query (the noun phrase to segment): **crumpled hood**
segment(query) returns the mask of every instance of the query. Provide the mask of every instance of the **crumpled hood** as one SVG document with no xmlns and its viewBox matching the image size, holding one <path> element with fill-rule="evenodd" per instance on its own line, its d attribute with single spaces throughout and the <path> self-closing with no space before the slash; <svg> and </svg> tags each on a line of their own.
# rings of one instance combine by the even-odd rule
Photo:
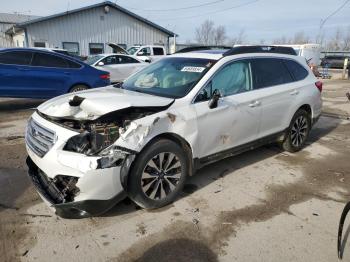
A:
<svg viewBox="0 0 350 262">
<path fill-rule="evenodd" d="M 175 100 L 173 99 L 156 96 L 130 91 L 123 89 L 115 88 L 112 86 L 94 89 L 63 95 L 49 100 L 38 107 L 39 112 L 52 117 L 76 119 L 79 120 L 93 120 L 108 113 L 122 109 L 132 107 L 158 107 L 167 106 Z M 77 96 L 84 99 L 80 105 L 76 106 L 72 106 L 68 103 L 75 96 Z"/>
</svg>

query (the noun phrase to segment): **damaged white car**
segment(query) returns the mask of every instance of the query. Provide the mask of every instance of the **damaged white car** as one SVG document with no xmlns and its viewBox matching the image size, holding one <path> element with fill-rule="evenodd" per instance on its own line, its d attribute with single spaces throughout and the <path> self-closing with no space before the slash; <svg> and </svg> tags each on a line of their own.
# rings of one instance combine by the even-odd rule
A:
<svg viewBox="0 0 350 262">
<path fill-rule="evenodd" d="M 127 195 L 143 208 L 159 208 L 173 201 L 181 190 L 187 177 L 193 175 L 198 168 L 217 160 L 228 157 L 270 142 L 280 142 L 284 149 L 294 152 L 302 148 L 312 126 L 320 115 L 322 106 L 321 97 L 322 84 L 316 80 L 303 58 L 295 56 L 290 48 L 251 46 L 247 47 L 236 47 L 230 50 L 204 51 L 178 54 L 162 59 L 130 77 L 118 88 L 112 86 L 65 95 L 50 100 L 41 105 L 29 120 L 26 134 L 29 174 L 41 197 L 62 217 L 84 217 L 104 213 Z"/>
</svg>

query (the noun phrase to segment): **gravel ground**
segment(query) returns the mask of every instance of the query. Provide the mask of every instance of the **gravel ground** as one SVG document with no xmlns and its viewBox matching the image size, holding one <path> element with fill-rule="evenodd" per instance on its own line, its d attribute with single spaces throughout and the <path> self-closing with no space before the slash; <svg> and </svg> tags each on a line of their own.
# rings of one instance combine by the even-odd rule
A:
<svg viewBox="0 0 350 262">
<path fill-rule="evenodd" d="M 23 136 L 26 120 L 34 109 L 41 101 L 12 99 L 0 99 L 0 261 L 199 261 L 337 261 L 336 245 L 338 221 L 344 204 L 350 200 L 350 121 L 346 119 L 350 114 L 350 104 L 343 95 L 350 90 L 350 81 L 325 81 L 323 96 L 325 102 L 324 115 L 311 132 L 306 148 L 297 154 L 285 153 L 272 144 L 210 165 L 198 171 L 187 183 L 180 198 L 173 204 L 158 210 L 148 211 L 140 209 L 127 199 L 117 205 L 104 216 L 78 220 L 68 220 L 57 217 L 40 199 L 27 178 L 24 161 L 26 157 Z M 350 244 L 345 242 L 344 261 L 350 260 Z"/>
</svg>

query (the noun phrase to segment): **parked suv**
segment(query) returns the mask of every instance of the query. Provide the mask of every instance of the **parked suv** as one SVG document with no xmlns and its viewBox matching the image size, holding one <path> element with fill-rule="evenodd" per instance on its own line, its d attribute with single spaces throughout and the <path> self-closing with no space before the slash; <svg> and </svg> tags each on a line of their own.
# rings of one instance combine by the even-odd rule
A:
<svg viewBox="0 0 350 262">
<path fill-rule="evenodd" d="M 49 98 L 71 92 L 93 88 L 106 86 L 110 84 L 110 76 L 108 72 L 99 70 L 71 57 L 51 51 L 43 50 L 35 48 L 30 49 L 24 48 L 12 48 L 0 50 L 0 97 L 38 98 Z"/>
<path fill-rule="evenodd" d="M 234 48 L 230 50 L 214 50 L 176 54 L 154 63 L 130 77 L 119 88 L 109 87 L 60 96 L 42 104 L 29 120 L 26 133 L 29 173 L 41 196 L 63 217 L 81 217 L 99 214 L 107 210 L 127 195 L 140 206 L 146 208 L 159 208 L 175 200 L 188 176 L 192 176 L 198 168 L 216 161 L 271 142 L 278 142 L 286 151 L 295 152 L 302 149 L 312 126 L 320 116 L 322 104 L 321 99 L 322 83 L 318 82 L 302 57 L 295 56 L 290 48 L 251 46 Z"/>
</svg>

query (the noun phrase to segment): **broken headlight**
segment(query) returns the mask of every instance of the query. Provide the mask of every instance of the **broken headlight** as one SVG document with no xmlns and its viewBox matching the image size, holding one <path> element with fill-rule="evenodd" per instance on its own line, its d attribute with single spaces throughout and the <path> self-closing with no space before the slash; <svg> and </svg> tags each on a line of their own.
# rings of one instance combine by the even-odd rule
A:
<svg viewBox="0 0 350 262">
<path fill-rule="evenodd" d="M 98 168 L 107 168 L 112 166 L 116 166 L 120 165 L 125 158 L 128 153 L 122 150 L 117 146 L 112 145 L 112 146 L 109 147 L 105 149 L 99 153 L 99 156 L 103 156 L 97 161 L 98 163 Z"/>
<path fill-rule="evenodd" d="M 95 155 L 112 145 L 119 137 L 119 127 L 113 123 L 111 124 L 93 124 L 89 126 L 89 131 L 85 131 L 78 135 L 71 137 L 67 142 L 64 148 L 64 150 L 83 154 L 91 156 L 91 155 Z"/>
</svg>

